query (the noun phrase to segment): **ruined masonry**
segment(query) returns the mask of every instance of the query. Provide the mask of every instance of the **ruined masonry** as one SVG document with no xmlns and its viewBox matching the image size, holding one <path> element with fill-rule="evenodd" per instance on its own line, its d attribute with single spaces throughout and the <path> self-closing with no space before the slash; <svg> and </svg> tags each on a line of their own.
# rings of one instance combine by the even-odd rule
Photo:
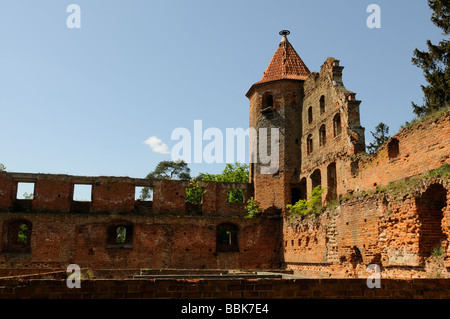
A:
<svg viewBox="0 0 450 319">
<path fill-rule="evenodd" d="M 342 79 L 343 67 L 336 58 L 328 58 L 317 73 L 310 71 L 286 37 L 290 33 L 283 30 L 281 40 L 262 78 L 251 86 L 246 94 L 250 104 L 249 125 L 254 128 L 279 128 L 279 170 L 271 175 L 262 173 L 263 163 L 250 163 L 250 183 L 201 182 L 200 186 L 206 191 L 201 205 L 195 207 L 185 201 L 188 181 L 154 180 L 123 177 L 85 177 L 64 175 L 0 172 L 0 268 L 3 272 L 25 269 L 60 270 L 71 264 L 93 269 L 184 269 L 209 270 L 226 269 L 255 270 L 286 269 L 304 277 L 367 277 L 366 267 L 371 264 L 379 265 L 386 277 L 427 277 L 430 272 L 430 258 L 438 253 L 439 259 L 432 271 L 439 271 L 440 276 L 449 277 L 446 270 L 450 265 L 448 240 L 450 233 L 450 183 L 447 172 L 450 161 L 450 114 L 446 112 L 426 118 L 401 130 L 381 147 L 373 157 L 365 153 L 364 129 L 360 124 L 360 103 L 355 93 L 346 89 Z M 286 206 L 308 197 L 314 187 L 319 185 L 324 189 L 322 201 L 326 207 L 321 214 L 295 219 L 289 218 Z M 246 218 L 245 202 L 252 196 L 261 204 L 262 216 Z M 75 201 L 73 195 L 76 185 L 90 185 L 92 198 L 87 202 Z M 17 192 L 20 183 L 34 183 L 33 199 L 18 199 Z M 153 191 L 152 201 L 135 200 L 136 187 L 150 187 Z M 244 203 L 227 203 L 227 191 L 239 189 L 244 193 Z"/>
</svg>

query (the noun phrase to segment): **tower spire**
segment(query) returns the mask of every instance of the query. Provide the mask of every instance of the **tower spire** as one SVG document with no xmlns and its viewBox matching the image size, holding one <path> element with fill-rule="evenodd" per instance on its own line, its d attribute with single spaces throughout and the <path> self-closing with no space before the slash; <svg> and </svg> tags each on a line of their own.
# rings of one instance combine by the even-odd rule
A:
<svg viewBox="0 0 450 319">
<path fill-rule="evenodd" d="M 262 77 L 260 81 L 256 82 L 254 85 L 273 81 L 286 79 L 305 80 L 309 76 L 310 72 L 309 70 L 286 37 L 290 34 L 290 30 L 281 30 L 279 33 L 282 37 L 281 41 L 276 51 Z"/>
</svg>

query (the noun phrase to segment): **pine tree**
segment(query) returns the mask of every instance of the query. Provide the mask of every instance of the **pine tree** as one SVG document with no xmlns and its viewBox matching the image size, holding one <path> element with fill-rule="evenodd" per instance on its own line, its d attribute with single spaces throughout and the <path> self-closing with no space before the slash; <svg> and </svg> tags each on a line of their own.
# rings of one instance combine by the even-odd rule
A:
<svg viewBox="0 0 450 319">
<path fill-rule="evenodd" d="M 447 38 L 436 44 L 432 44 L 430 40 L 426 41 L 428 48 L 428 52 L 422 51 L 415 49 L 412 60 L 413 64 L 423 69 L 424 75 L 428 85 L 421 85 L 424 95 L 424 103 L 421 107 L 412 101 L 413 111 L 418 117 L 431 113 L 436 110 L 446 107 L 450 104 L 449 92 L 450 82 L 450 44 Z M 449 0 L 428 0 L 428 5 L 433 11 L 431 20 L 435 25 L 443 30 L 443 35 L 448 36 L 450 32 L 450 4 Z"/>
<path fill-rule="evenodd" d="M 369 154 L 373 154 L 377 152 L 380 147 L 390 138 L 389 133 L 389 128 L 385 123 L 381 122 L 375 127 L 375 132 L 370 131 L 374 139 L 374 141 L 367 146 L 368 152 Z"/>
</svg>

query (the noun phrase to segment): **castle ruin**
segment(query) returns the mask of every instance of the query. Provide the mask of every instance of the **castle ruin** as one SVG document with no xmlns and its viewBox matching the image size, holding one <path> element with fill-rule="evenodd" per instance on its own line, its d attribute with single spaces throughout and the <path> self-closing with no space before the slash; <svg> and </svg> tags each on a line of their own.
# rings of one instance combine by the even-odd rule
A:
<svg viewBox="0 0 450 319">
<path fill-rule="evenodd" d="M 281 32 L 282 38 L 271 61 L 261 79 L 252 85 L 246 94 L 250 104 L 249 125 L 254 128 L 279 128 L 279 170 L 272 174 L 261 174 L 261 163 L 250 163 L 250 183 L 199 182 L 205 193 L 200 210 L 192 210 L 186 200 L 187 181 L 139 179 L 124 177 L 96 177 L 7 172 L 0 172 L 0 269 L 3 274 L 61 269 L 72 263 L 91 269 L 180 269 L 207 270 L 222 269 L 259 270 L 289 270 L 298 275 L 313 278 L 355 278 L 367 276 L 366 269 L 369 264 L 381 266 L 383 276 L 393 278 L 428 277 L 427 263 L 433 250 L 439 248 L 443 251 L 440 276 L 450 277 L 446 270 L 450 265 L 449 239 L 450 231 L 450 178 L 441 171 L 450 165 L 450 115 L 448 111 L 403 128 L 391 138 L 372 157 L 365 154 L 365 130 L 360 124 L 360 102 L 355 93 L 345 88 L 342 78 L 343 68 L 336 58 L 327 58 L 319 72 L 310 72 L 288 39 L 288 32 Z M 324 189 L 322 200 L 325 207 L 320 215 L 291 220 L 285 207 L 307 197 L 318 184 Z M 92 185 L 92 197 L 90 202 L 80 202 L 73 199 L 74 185 Z M 261 217 L 246 218 L 245 202 L 251 197 L 259 202 L 262 209 Z M 33 199 L 17 199 L 18 183 L 34 183 Z M 136 187 L 152 187 L 153 199 L 147 202 L 135 200 Z M 227 191 L 240 188 L 244 194 L 244 203 L 227 203 Z M 19 241 L 19 232 L 24 226 L 27 230 L 26 238 Z M 118 230 L 126 232 L 124 240 L 117 242 Z"/>
</svg>

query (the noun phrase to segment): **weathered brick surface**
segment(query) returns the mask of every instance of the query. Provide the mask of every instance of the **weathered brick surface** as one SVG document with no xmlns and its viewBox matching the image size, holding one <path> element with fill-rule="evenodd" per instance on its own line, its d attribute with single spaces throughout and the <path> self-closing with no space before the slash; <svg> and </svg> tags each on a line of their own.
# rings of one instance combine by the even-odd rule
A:
<svg viewBox="0 0 450 319">
<path fill-rule="evenodd" d="M 280 266 L 281 256 L 278 248 L 281 235 L 280 218 L 275 216 L 263 216 L 259 218 L 242 218 L 246 213 L 243 203 L 226 203 L 227 189 L 243 189 L 248 199 L 247 184 L 205 182 L 201 185 L 206 191 L 204 201 L 204 212 L 186 213 L 185 190 L 189 183 L 182 181 L 163 181 L 135 180 L 127 178 L 83 177 L 51 175 L 2 173 L 2 193 L 9 197 L 18 181 L 25 180 L 35 182 L 36 197 L 29 201 L 29 210 L 15 210 L 10 207 L 15 201 L 2 200 L 0 219 L 1 238 L 0 247 L 0 268 L 22 268 L 29 267 L 46 268 L 65 267 L 74 262 L 83 267 L 112 268 L 235 268 L 276 268 Z M 238 231 L 238 252 L 217 252 L 217 231 L 219 224 L 236 224 Z M 29 251 L 10 251 L 9 237 L 15 221 L 26 221 L 30 223 L 29 234 L 30 239 Z M 85 211 L 73 210 L 73 183 L 89 183 L 93 184 L 92 201 Z M 144 212 L 135 209 L 134 188 L 138 183 L 152 186 L 154 190 L 152 209 Z M 108 239 L 110 231 L 121 224 L 129 227 L 131 241 L 122 245 L 116 244 Z"/>
<path fill-rule="evenodd" d="M 389 141 L 381 147 L 376 156 L 366 161 L 361 161 L 358 175 L 353 179 L 349 179 L 348 188 L 357 192 L 372 189 L 378 186 L 384 186 L 392 182 L 422 174 L 430 170 L 441 167 L 445 163 L 450 164 L 450 113 L 445 113 L 437 118 L 433 118 L 416 126 L 406 127 L 392 137 L 399 141 L 399 153 L 395 158 L 390 158 L 388 152 Z"/>
<path fill-rule="evenodd" d="M 318 217 L 311 217 L 292 223 L 285 219 L 283 234 L 285 265 L 302 275 L 316 277 L 359 277 L 368 275 L 367 266 L 374 264 L 380 266 L 383 276 L 404 278 L 437 276 L 450 278 L 447 270 L 449 257 L 448 248 L 448 236 L 450 232 L 450 180 L 437 178 L 427 178 L 413 192 L 397 195 L 382 192 L 366 195 L 343 201 L 341 205 L 324 213 Z M 430 257 L 433 248 L 444 247 L 444 255 L 437 260 Z M 437 202 L 438 206 L 433 207 L 431 200 Z M 427 205 L 423 206 L 424 201 Z"/>
<path fill-rule="evenodd" d="M 450 299 L 450 280 L 428 279 L 401 280 L 387 279 L 381 279 L 381 288 L 368 288 L 366 279 L 262 279 L 258 280 L 246 279 L 225 279 L 217 280 L 209 279 L 191 280 L 169 279 L 129 279 L 121 280 L 107 279 L 85 280 L 81 281 L 81 288 L 67 288 L 66 280 L 24 279 L 19 281 L 13 280 L 3 280 L 0 289 L 0 299 L 33 299 L 37 298 L 62 299 L 159 299 L 190 299 L 194 298 L 233 299 L 241 298 L 262 299 L 401 299 L 432 299 L 439 298 Z"/>
</svg>

